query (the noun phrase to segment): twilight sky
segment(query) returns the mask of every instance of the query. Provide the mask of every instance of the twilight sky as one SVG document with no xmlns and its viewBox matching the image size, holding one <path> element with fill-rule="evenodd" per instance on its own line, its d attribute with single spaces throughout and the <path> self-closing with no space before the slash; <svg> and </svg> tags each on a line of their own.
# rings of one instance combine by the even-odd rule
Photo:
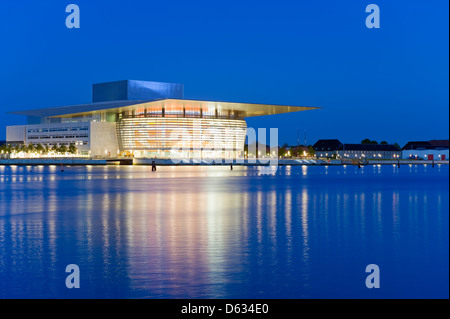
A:
<svg viewBox="0 0 450 319">
<path fill-rule="evenodd" d="M 95 83 L 128 79 L 185 83 L 185 98 L 240 102 L 316 106 L 325 107 L 319 110 L 247 119 L 248 127 L 279 127 L 279 143 L 297 144 L 297 129 L 302 143 L 306 132 L 308 145 L 320 138 L 339 138 L 342 142 L 353 143 L 367 138 L 403 144 L 410 140 L 447 139 L 449 135 L 449 2 L 445 0 L 404 1 L 400 0 L 283 1 L 216 0 L 168 1 L 140 0 L 127 1 L 85 0 L 22 0 L 3 2 L 0 11 L 0 140 L 5 139 L 5 125 L 25 124 L 25 117 L 5 114 L 9 111 L 85 103 L 91 102 L 91 85 Z M 378 4 L 381 14 L 381 29 L 368 29 L 365 25 L 365 6 L 371 3 Z M 71 3 L 79 5 L 81 13 L 81 29 L 69 29 L 65 27 L 66 6 Z"/>
</svg>

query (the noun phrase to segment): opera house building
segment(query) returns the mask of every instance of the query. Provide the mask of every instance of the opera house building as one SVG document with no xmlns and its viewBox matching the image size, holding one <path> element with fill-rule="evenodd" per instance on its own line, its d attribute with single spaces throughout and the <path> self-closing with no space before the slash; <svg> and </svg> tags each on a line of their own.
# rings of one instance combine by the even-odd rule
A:
<svg viewBox="0 0 450 319">
<path fill-rule="evenodd" d="M 93 84 L 93 102 L 88 104 L 17 111 L 9 113 L 27 116 L 27 125 L 7 126 L 7 143 L 14 144 L 68 145 L 73 144 L 77 147 L 79 155 L 102 156 L 128 156 L 152 158 L 171 158 L 176 157 L 199 158 L 236 158 L 243 155 L 247 126 L 244 118 L 250 117 L 308 110 L 315 107 L 290 106 L 191 100 L 183 99 L 183 84 L 127 80 L 121 81 Z"/>
</svg>

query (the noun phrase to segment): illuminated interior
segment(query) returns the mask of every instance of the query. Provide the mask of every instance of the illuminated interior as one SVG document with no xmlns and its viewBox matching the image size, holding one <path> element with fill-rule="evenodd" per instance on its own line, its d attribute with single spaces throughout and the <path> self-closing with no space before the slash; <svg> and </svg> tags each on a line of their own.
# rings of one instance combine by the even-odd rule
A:
<svg viewBox="0 0 450 319">
<path fill-rule="evenodd" d="M 233 158 L 241 156 L 243 151 L 246 134 L 246 122 L 242 120 L 218 119 L 186 118 L 170 118 L 123 118 L 118 121 L 117 126 L 117 130 L 119 145 L 123 155 L 133 155 L 137 157 L 178 158 Z"/>
</svg>

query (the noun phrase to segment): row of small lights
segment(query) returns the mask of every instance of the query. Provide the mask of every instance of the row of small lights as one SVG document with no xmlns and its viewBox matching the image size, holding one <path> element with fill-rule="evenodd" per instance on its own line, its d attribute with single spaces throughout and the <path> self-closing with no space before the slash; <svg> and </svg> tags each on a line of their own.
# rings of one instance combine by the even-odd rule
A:
<svg viewBox="0 0 450 319">
<path fill-rule="evenodd" d="M 400 157 L 400 155 L 394 154 L 393 157 L 396 158 Z M 350 155 L 346 154 L 344 154 L 344 157 L 350 157 Z M 362 157 L 366 157 L 366 155 L 365 154 L 361 154 Z M 382 154 L 378 154 L 378 157 L 382 157 Z M 355 154 L 355 157 L 358 157 L 358 154 Z M 377 155 L 375 154 L 372 156 L 376 157 Z M 325 155 L 328 156 L 328 154 Z"/>
<path fill-rule="evenodd" d="M 252 153 L 248 153 L 248 155 L 246 150 L 245 153 L 244 151 L 245 156 L 253 156 L 253 154 Z M 291 156 L 290 151 L 288 151 L 286 155 L 287 156 Z M 307 154 L 304 150 L 303 152 L 303 156 L 307 156 Z M 274 150 L 272 154 L 274 156 L 276 156 L 276 152 Z M 258 156 L 261 156 L 261 152 L 259 150 L 258 152 Z M 267 153 L 266 156 L 270 156 L 270 153 Z M 282 158 L 282 156 L 280 156 L 278 157 Z"/>
</svg>

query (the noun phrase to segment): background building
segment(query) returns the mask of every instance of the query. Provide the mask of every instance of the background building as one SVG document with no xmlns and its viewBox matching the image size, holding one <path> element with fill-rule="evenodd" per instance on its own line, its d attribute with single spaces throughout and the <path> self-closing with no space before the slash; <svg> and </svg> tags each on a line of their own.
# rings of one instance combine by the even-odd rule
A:
<svg viewBox="0 0 450 319">
<path fill-rule="evenodd" d="M 316 157 L 323 158 L 329 158 L 334 157 L 337 155 L 337 151 L 342 145 L 342 143 L 337 139 L 319 139 L 313 146 L 315 153 Z"/>
<path fill-rule="evenodd" d="M 449 140 L 432 140 L 430 141 L 411 141 L 406 144 L 402 149 L 402 159 L 412 159 L 435 160 L 449 160 Z"/>
<path fill-rule="evenodd" d="M 366 160 L 375 159 L 400 159 L 402 155 L 402 151 L 395 146 L 390 144 L 343 144 L 336 150 L 337 158 L 348 159 L 368 159 Z"/>
</svg>

